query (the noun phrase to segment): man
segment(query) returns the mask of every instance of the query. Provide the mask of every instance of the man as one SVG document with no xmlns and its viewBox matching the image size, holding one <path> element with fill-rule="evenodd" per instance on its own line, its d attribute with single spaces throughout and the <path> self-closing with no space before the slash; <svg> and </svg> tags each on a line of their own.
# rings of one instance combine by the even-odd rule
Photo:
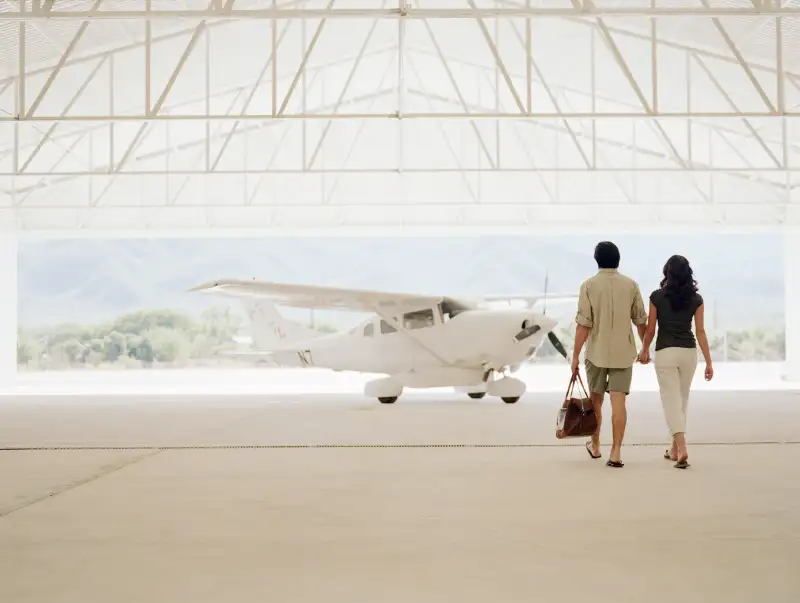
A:
<svg viewBox="0 0 800 603">
<path fill-rule="evenodd" d="M 629 393 L 632 379 L 632 366 L 637 357 L 637 348 L 632 330 L 631 323 L 637 326 L 640 339 L 644 338 L 647 316 L 638 284 L 632 279 L 619 273 L 620 252 L 613 242 L 604 241 L 597 244 L 593 255 L 598 267 L 598 273 L 581 284 L 576 320 L 576 333 L 572 364 L 573 375 L 579 372 L 579 356 L 584 344 L 588 342 L 585 358 L 586 373 L 591 400 L 597 419 L 597 429 L 586 446 L 592 458 L 601 458 L 599 437 L 602 419 L 602 406 L 604 395 L 608 391 L 611 397 L 613 442 L 607 466 L 623 467 L 621 460 L 621 448 L 627 421 L 626 397 Z"/>
</svg>

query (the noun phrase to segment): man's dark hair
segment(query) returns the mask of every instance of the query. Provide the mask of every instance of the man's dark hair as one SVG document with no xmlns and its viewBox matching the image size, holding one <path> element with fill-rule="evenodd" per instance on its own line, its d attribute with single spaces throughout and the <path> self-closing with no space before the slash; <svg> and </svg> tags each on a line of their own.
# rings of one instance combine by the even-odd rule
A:
<svg viewBox="0 0 800 603">
<path fill-rule="evenodd" d="M 620 253 L 618 248 L 613 242 L 607 241 L 602 241 L 596 245 L 594 253 L 594 258 L 597 263 L 599 269 L 616 269 L 619 267 L 620 259 Z"/>
</svg>

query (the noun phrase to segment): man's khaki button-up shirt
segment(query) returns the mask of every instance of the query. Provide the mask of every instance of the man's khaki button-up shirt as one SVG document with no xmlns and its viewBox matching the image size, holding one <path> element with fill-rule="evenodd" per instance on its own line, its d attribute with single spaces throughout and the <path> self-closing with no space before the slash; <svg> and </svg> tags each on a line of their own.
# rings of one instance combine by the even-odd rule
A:
<svg viewBox="0 0 800 603">
<path fill-rule="evenodd" d="M 590 329 L 586 352 L 586 359 L 596 366 L 603 368 L 629 368 L 634 362 L 638 354 L 631 323 L 638 325 L 646 324 L 647 316 L 638 284 L 633 279 L 621 274 L 616 269 L 600 269 L 596 275 L 584 281 L 580 289 L 576 323 Z"/>
</svg>

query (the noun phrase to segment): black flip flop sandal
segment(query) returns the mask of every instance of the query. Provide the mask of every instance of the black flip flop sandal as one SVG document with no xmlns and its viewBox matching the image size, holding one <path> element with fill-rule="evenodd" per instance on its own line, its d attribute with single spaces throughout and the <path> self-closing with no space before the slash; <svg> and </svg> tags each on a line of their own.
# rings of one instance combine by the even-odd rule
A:
<svg viewBox="0 0 800 603">
<path fill-rule="evenodd" d="M 664 459 L 673 461 L 677 459 L 672 459 L 671 454 L 672 453 L 668 450 L 666 450 L 664 455 Z"/>
<path fill-rule="evenodd" d="M 617 468 L 621 468 L 625 466 L 624 465 L 623 463 L 619 461 L 613 461 L 609 459 L 606 464 L 606 466 Z"/>
<path fill-rule="evenodd" d="M 690 465 L 687 460 L 682 460 L 684 461 L 679 461 L 675 463 L 674 467 L 680 469 L 686 469 L 691 466 Z"/>
<path fill-rule="evenodd" d="M 586 442 L 585 447 L 588 453 L 592 459 L 600 459 L 602 456 L 602 454 L 598 454 L 596 457 L 592 452 L 591 447 L 591 442 Z"/>
</svg>

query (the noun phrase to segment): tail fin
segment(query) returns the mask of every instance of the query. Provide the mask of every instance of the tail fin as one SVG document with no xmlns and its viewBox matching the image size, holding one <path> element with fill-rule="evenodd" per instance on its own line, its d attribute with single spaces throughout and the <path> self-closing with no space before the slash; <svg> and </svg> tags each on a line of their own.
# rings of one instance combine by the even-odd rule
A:
<svg viewBox="0 0 800 603">
<path fill-rule="evenodd" d="M 318 332 L 286 320 L 271 302 L 263 300 L 246 299 L 242 300 L 251 323 L 253 343 L 261 350 L 267 350 L 279 348 L 295 341 L 306 340 L 321 336 Z"/>
</svg>

